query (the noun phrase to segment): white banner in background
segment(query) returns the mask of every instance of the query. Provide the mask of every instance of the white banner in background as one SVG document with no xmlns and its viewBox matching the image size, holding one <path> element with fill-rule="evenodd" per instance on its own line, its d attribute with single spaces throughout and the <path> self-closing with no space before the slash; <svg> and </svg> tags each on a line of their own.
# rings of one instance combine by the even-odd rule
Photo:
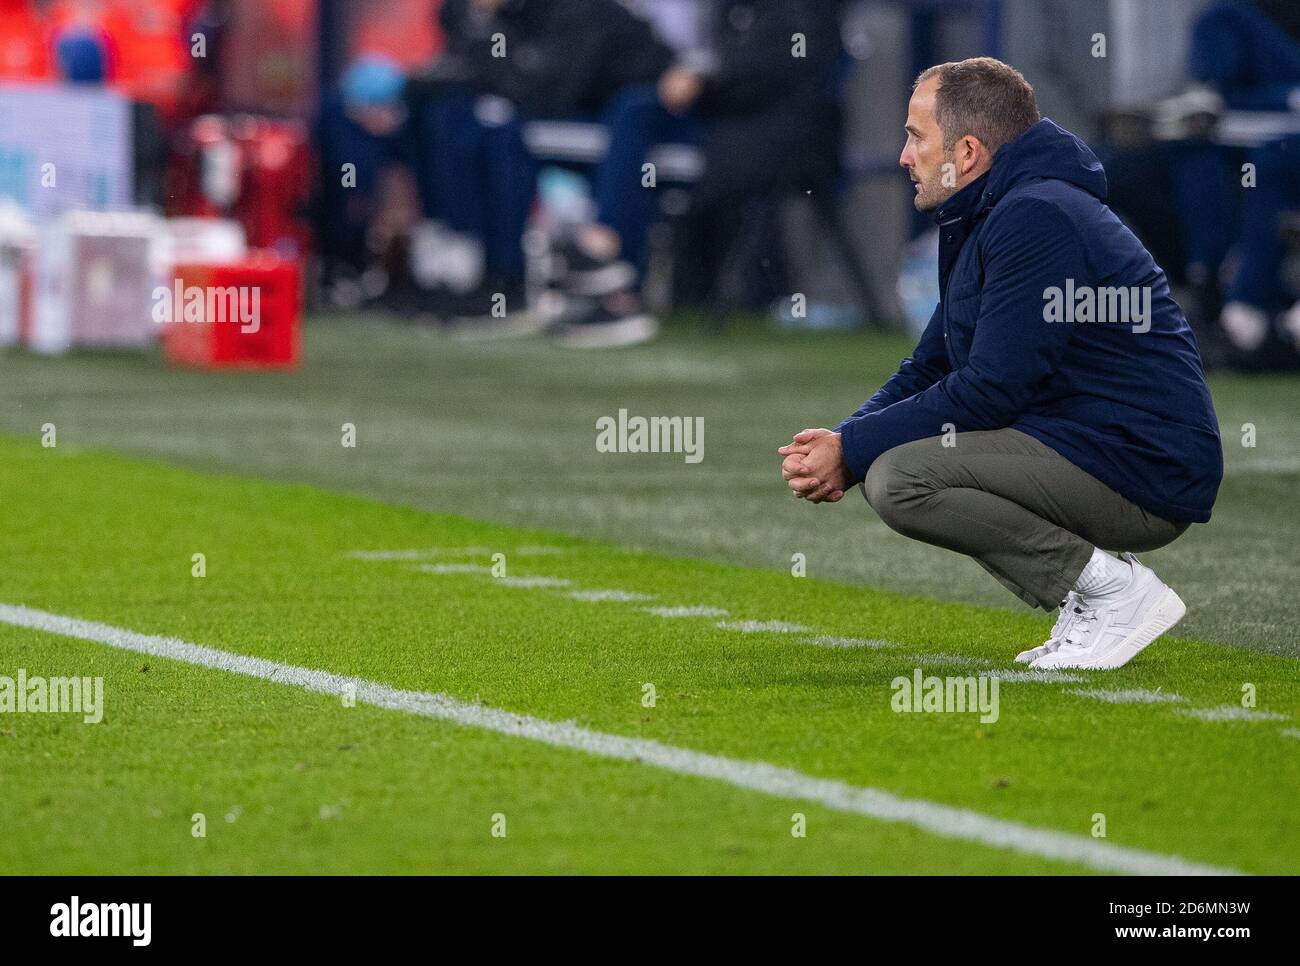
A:
<svg viewBox="0 0 1300 966">
<path fill-rule="evenodd" d="M 129 101 L 118 93 L 103 88 L 62 85 L 0 83 L 0 194 L 14 199 L 33 216 L 41 219 L 71 208 L 108 209 L 130 206 L 133 196 L 131 107 Z"/>
</svg>

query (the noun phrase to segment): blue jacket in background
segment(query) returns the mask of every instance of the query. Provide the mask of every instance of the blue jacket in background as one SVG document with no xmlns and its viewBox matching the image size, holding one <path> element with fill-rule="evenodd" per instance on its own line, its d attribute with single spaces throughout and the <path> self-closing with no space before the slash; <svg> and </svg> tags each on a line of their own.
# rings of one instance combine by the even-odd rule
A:
<svg viewBox="0 0 1300 966">
<path fill-rule="evenodd" d="M 1012 427 L 1033 436 L 1134 503 L 1169 521 L 1208 521 L 1224 469 L 1218 426 L 1195 339 L 1163 273 L 1143 246 L 1104 203 L 1107 182 L 1100 162 L 1083 141 L 1046 118 L 997 152 L 990 171 L 952 196 L 935 215 L 940 228 L 939 275 L 941 299 L 915 350 L 885 386 L 838 426 L 845 460 L 855 480 L 862 480 L 876 457 L 902 443 L 945 434 Z M 1051 289 L 1066 295 L 1103 287 L 1149 292 L 1149 315 L 1141 320 L 1044 321 Z"/>
</svg>

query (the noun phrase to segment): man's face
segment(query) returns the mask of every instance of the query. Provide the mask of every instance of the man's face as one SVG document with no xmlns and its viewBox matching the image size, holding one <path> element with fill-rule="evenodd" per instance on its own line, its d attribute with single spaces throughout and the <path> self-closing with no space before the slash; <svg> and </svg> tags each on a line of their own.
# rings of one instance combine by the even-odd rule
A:
<svg viewBox="0 0 1300 966">
<path fill-rule="evenodd" d="M 953 152 L 944 150 L 943 136 L 934 114 L 935 98 L 940 82 L 936 77 L 925 81 L 917 87 L 910 99 L 906 125 L 907 138 L 899 160 L 916 186 L 914 204 L 918 211 L 934 211 L 958 190 Z"/>
</svg>

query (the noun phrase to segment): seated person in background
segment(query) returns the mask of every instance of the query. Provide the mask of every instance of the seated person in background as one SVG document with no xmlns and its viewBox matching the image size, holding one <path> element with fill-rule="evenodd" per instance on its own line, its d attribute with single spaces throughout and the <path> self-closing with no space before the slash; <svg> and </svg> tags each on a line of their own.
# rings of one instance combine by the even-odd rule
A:
<svg viewBox="0 0 1300 966">
<path fill-rule="evenodd" d="M 692 196 L 691 235 L 700 242 L 700 264 L 702 278 L 715 279 L 721 272 L 716 260 L 738 242 L 762 238 L 776 214 L 776 202 L 788 193 L 832 191 L 841 163 L 841 112 L 835 88 L 837 67 L 841 62 L 840 3 L 834 0 L 716 0 L 707 6 L 706 36 L 715 56 L 712 64 L 672 67 L 659 81 L 660 101 L 675 114 L 695 113 L 704 127 L 704 173 Z"/>
<path fill-rule="evenodd" d="M 452 181 L 445 186 L 448 193 L 481 206 L 486 265 L 484 283 L 460 316 L 487 315 L 492 298 L 504 293 L 509 315 L 527 330 L 535 321 L 524 305 L 522 234 L 536 187 L 538 165 L 522 144 L 524 122 L 536 119 L 601 121 L 610 133 L 610 147 L 593 174 L 597 224 L 579 232 L 563 251 L 565 291 L 587 299 L 561 329 L 571 344 L 630 344 L 653 336 L 655 321 L 641 310 L 635 268 L 642 256 L 646 231 L 654 213 L 654 193 L 642 186 L 642 167 L 648 150 L 673 120 L 658 103 L 653 85 L 673 58 L 646 23 L 614 0 L 447 0 L 440 12 L 449 50 L 435 72 L 460 81 L 461 92 L 450 89 L 432 99 L 431 112 L 442 120 L 428 136 L 436 153 L 453 152 L 438 165 Z M 470 111 L 449 109 L 448 101 L 464 100 L 468 91 L 474 106 Z M 508 103 L 475 100 L 484 93 Z"/>
<path fill-rule="evenodd" d="M 318 244 L 326 263 L 326 283 L 353 284 L 350 277 L 364 272 L 378 254 L 368 248 L 367 233 L 379 209 L 380 185 L 384 170 L 394 164 L 412 164 L 412 152 L 403 97 L 406 76 L 395 62 L 382 55 L 362 55 L 346 67 L 336 94 L 321 107 L 316 133 L 321 165 L 318 205 Z"/>
<path fill-rule="evenodd" d="M 1196 22 L 1188 68 L 1194 79 L 1214 87 L 1232 110 L 1300 112 L 1300 5 L 1293 0 L 1227 0 L 1212 5 Z M 1264 145 L 1252 152 L 1248 160 L 1255 165 L 1255 186 L 1242 191 L 1238 271 L 1227 290 L 1220 325 L 1233 345 L 1243 353 L 1267 352 L 1269 339 L 1279 335 L 1300 344 L 1300 303 L 1282 318 L 1282 333 L 1273 333 L 1273 318 L 1289 303 L 1280 278 L 1285 246 L 1280 234 L 1280 221 L 1285 212 L 1300 210 L 1300 137 L 1288 137 Z"/>
<path fill-rule="evenodd" d="M 76 84 L 101 85 L 108 81 L 107 37 L 100 28 L 87 24 L 74 24 L 56 31 L 53 40 L 53 44 L 58 76 L 66 82 Z"/>
</svg>

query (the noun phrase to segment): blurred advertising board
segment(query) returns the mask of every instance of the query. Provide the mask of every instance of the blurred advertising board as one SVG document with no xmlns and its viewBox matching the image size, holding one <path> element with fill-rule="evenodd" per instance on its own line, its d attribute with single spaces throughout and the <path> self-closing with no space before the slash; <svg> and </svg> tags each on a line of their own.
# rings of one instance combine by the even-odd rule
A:
<svg viewBox="0 0 1300 966">
<path fill-rule="evenodd" d="M 82 208 L 100 210 L 128 207 L 133 201 L 131 102 L 112 90 L 62 85 L 0 83 L 0 197 L 9 197 L 39 220 L 66 210 Z"/>
</svg>

